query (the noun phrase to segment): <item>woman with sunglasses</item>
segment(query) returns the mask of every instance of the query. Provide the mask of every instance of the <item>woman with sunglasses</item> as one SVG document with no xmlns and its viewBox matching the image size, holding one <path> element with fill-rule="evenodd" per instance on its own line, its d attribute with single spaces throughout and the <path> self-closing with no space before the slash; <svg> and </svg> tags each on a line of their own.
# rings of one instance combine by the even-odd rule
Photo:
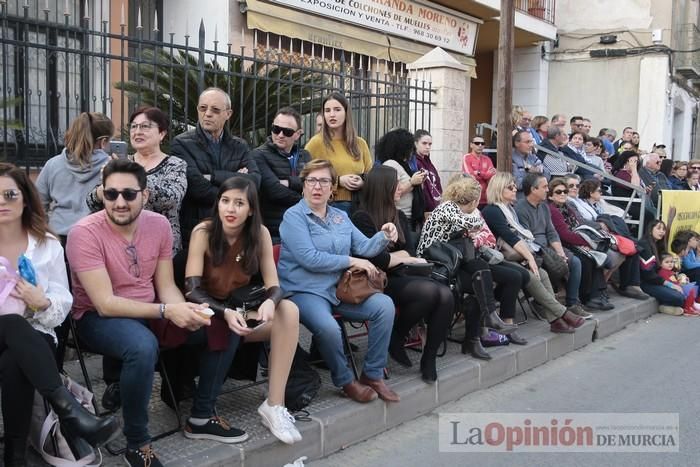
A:
<svg viewBox="0 0 700 467">
<path fill-rule="evenodd" d="M 310 156 L 308 152 L 297 144 L 303 132 L 301 128 L 301 116 L 294 108 L 284 107 L 277 112 L 272 123 L 271 134 L 263 144 L 251 152 L 251 157 L 256 160 L 261 177 L 260 197 L 263 222 L 269 230 L 274 244 L 280 243 L 279 234 L 279 228 L 284 212 L 299 201 L 302 196 L 303 184 L 299 175 L 305 164 L 309 162 Z"/>
<path fill-rule="evenodd" d="M 310 153 L 312 159 L 322 159 L 330 161 L 338 175 L 338 184 L 333 193 L 333 206 L 348 213 L 351 211 L 353 193 L 358 192 L 363 186 L 363 177 L 372 167 L 372 157 L 368 146 L 365 140 L 357 135 L 353 124 L 352 113 L 349 102 L 342 94 L 334 92 L 325 97 L 322 102 L 323 120 L 323 128 L 322 132 L 313 136 L 304 148 Z"/>
<path fill-rule="evenodd" d="M 499 172 L 490 180 L 487 190 L 488 205 L 482 211 L 485 221 L 497 240 L 499 247 L 506 257 L 527 269 L 530 279 L 526 284 L 524 288 L 539 306 L 539 311 L 550 325 L 550 331 L 554 333 L 574 333 L 576 328 L 581 326 L 584 321 L 582 317 L 587 315 L 578 307 L 572 307 L 568 309 L 557 301 L 548 275 L 544 268 L 540 268 L 533 253 L 533 247 L 534 237 L 531 232 L 523 227 L 519 222 L 513 206 L 517 199 L 517 187 L 513 175 L 509 173 Z"/>
<path fill-rule="evenodd" d="M 412 363 L 407 354 L 404 346 L 410 330 L 421 320 L 425 320 L 427 327 L 427 336 L 420 362 L 420 369 L 423 381 L 432 385 L 437 379 L 436 360 L 438 349 L 445 340 L 454 307 L 454 301 L 451 290 L 446 286 L 424 276 L 392 274 L 392 270 L 404 264 L 427 263 L 424 259 L 415 257 L 415 243 L 410 234 L 410 226 L 404 212 L 396 208 L 401 196 L 400 177 L 395 169 L 385 166 L 378 166 L 371 170 L 366 177 L 358 209 L 352 216 L 352 222 L 367 237 L 373 237 L 382 225 L 390 222 L 396 226 L 398 238 L 383 251 L 370 259 L 374 265 L 388 273 L 388 284 L 384 292 L 392 298 L 399 311 L 393 328 L 388 354 L 403 367 L 411 367 Z"/>
<path fill-rule="evenodd" d="M 109 160 L 110 140 L 114 134 L 115 129 L 111 120 L 102 113 L 83 112 L 71 123 L 65 135 L 65 146 L 62 153 L 48 160 L 42 169 L 36 181 L 36 186 L 44 209 L 48 216 L 50 228 L 61 238 L 63 245 L 70 229 L 77 221 L 91 213 L 85 202 L 86 197 L 95 186 L 101 182 L 101 169 Z"/>
<path fill-rule="evenodd" d="M 72 396 L 63 385 L 57 369 L 55 357 L 57 338 L 54 328 L 61 325 L 69 313 L 72 303 L 72 297 L 69 291 L 63 251 L 60 242 L 49 230 L 37 191 L 25 172 L 11 164 L 0 163 L 0 256 L 3 261 L 3 288 L 15 284 L 13 290 L 0 304 L 0 377 L 2 397 L 2 413 L 5 437 L 4 446 L 4 466 L 26 466 L 26 449 L 35 389 L 46 399 L 59 417 L 62 430 L 69 435 L 68 440 L 71 447 L 78 438 L 83 438 L 94 446 L 105 442 L 118 432 L 118 422 L 112 418 L 101 419 L 87 412 Z M 33 278 L 24 273 L 21 278 L 15 276 L 22 255 L 32 263 L 34 270 Z"/>
<path fill-rule="evenodd" d="M 198 303 L 207 303 L 214 312 L 210 336 L 234 333 L 248 342 L 271 342 L 269 373 L 269 397 L 257 408 L 263 423 L 278 439 L 287 444 L 301 441 L 302 437 L 294 425 L 294 420 L 284 406 L 285 388 L 298 340 L 299 325 L 298 310 L 294 303 L 282 299 L 285 292 L 280 288 L 274 261 L 272 241 L 269 231 L 262 224 L 256 187 L 252 181 L 243 177 L 231 177 L 220 186 L 212 218 L 196 226 L 190 238 L 185 279 L 186 299 Z M 261 275 L 267 298 L 254 312 L 232 308 L 226 301 L 235 290 L 248 285 L 252 276 Z M 241 340 L 236 339 L 234 346 Z"/>
<path fill-rule="evenodd" d="M 131 147 L 137 151 L 127 157 L 143 166 L 147 173 L 147 187 L 150 195 L 144 208 L 163 215 L 169 220 L 173 233 L 173 253 L 180 252 L 182 244 L 179 213 L 187 187 L 186 171 L 187 165 L 183 160 L 177 157 L 171 157 L 161 151 L 161 145 L 167 134 L 169 126 L 169 118 L 164 112 L 154 107 L 140 107 L 131 114 L 128 125 Z M 87 204 L 92 213 L 103 209 L 102 196 L 103 185 L 99 183 L 87 196 Z"/>
</svg>

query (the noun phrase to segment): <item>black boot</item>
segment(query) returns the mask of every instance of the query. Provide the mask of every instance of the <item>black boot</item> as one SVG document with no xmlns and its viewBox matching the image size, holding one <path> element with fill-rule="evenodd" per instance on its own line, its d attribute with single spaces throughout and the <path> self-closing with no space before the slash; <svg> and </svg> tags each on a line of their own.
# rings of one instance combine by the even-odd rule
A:
<svg viewBox="0 0 700 467">
<path fill-rule="evenodd" d="M 106 443 L 116 436 L 119 429 L 119 425 L 117 419 L 113 416 L 101 418 L 92 414 L 82 407 L 67 389 L 63 386 L 60 386 L 45 397 L 57 415 L 61 423 L 61 427 L 65 435 L 69 438 L 81 438 L 88 442 L 91 446 L 96 447 Z"/>
<path fill-rule="evenodd" d="M 436 355 L 431 353 L 426 353 L 424 352 L 421 358 L 420 363 L 421 374 L 423 381 L 429 384 L 433 384 L 437 381 L 436 359 Z"/>
<path fill-rule="evenodd" d="M 489 270 L 479 270 L 472 275 L 472 284 L 475 296 L 478 302 L 482 315 L 484 315 L 483 324 L 484 326 L 495 330 L 502 334 L 508 334 L 518 329 L 516 325 L 510 325 L 503 322 L 496 312 L 495 298 L 493 294 L 493 283 L 491 274 Z"/>
<path fill-rule="evenodd" d="M 408 368 L 412 367 L 412 363 L 410 359 L 407 354 L 405 347 L 405 336 L 401 336 L 395 331 L 393 331 L 391 337 L 388 352 L 392 359 L 404 367 Z"/>
<path fill-rule="evenodd" d="M 6 435 L 4 442 L 4 465 L 7 467 L 26 467 L 27 463 L 26 458 L 26 450 L 27 452 L 26 440 L 21 440 L 7 436 Z"/>
<path fill-rule="evenodd" d="M 485 350 L 482 345 L 480 338 L 476 337 L 477 338 L 467 338 L 463 341 L 462 346 L 462 354 L 469 354 L 475 358 L 485 360 L 491 360 L 492 358 Z"/>
</svg>

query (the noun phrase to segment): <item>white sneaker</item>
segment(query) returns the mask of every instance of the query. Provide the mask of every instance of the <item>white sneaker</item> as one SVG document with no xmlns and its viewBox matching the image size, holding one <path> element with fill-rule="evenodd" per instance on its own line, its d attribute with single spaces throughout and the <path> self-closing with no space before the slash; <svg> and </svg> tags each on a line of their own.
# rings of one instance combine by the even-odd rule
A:
<svg viewBox="0 0 700 467">
<path fill-rule="evenodd" d="M 268 404 L 267 398 L 258 408 L 258 412 L 261 416 L 263 425 L 267 427 L 275 437 L 287 444 L 292 444 L 295 442 L 301 441 L 302 437 L 294 425 L 295 419 L 291 416 L 283 405 L 272 406 Z"/>
<path fill-rule="evenodd" d="M 677 307 L 665 305 L 660 305 L 659 308 L 659 312 L 666 314 L 675 316 L 679 316 L 683 315 L 684 311 L 682 307 Z"/>
</svg>

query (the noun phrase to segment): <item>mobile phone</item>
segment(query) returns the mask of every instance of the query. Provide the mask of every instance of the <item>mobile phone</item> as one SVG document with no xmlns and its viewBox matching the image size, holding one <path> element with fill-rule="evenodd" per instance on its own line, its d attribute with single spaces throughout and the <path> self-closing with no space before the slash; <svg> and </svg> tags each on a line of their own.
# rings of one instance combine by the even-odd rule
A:
<svg viewBox="0 0 700 467">
<path fill-rule="evenodd" d="M 120 158 L 127 158 L 127 152 L 128 146 L 126 142 L 117 140 L 111 140 L 109 149 L 107 152 L 117 155 Z"/>
</svg>

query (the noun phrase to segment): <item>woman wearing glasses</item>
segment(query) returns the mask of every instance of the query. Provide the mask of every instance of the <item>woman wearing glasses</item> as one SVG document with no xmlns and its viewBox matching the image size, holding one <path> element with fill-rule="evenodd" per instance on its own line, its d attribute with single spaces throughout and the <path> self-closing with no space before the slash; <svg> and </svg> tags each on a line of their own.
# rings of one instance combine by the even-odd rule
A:
<svg viewBox="0 0 700 467">
<path fill-rule="evenodd" d="M 112 121 L 104 114 L 82 112 L 70 125 L 65 136 L 65 147 L 62 153 L 48 160 L 42 169 L 36 181 L 36 186 L 44 209 L 48 216 L 50 228 L 61 237 L 63 244 L 71 226 L 91 212 L 85 202 L 88 193 L 97 185 L 101 183 L 101 169 L 109 160 L 110 141 L 115 131 Z"/>
<path fill-rule="evenodd" d="M 357 135 L 353 124 L 352 113 L 348 100 L 342 95 L 338 93 L 333 93 L 324 98 L 322 105 L 323 117 L 323 128 L 321 133 L 314 135 L 304 147 L 311 155 L 312 159 L 322 159 L 330 161 L 338 176 L 337 186 L 334 192 L 333 206 L 349 214 L 352 204 L 352 195 L 363 187 L 363 176 L 372 168 L 372 160 L 369 148 L 365 140 Z"/>
<path fill-rule="evenodd" d="M 583 324 L 583 311 L 577 307 L 573 307 L 569 310 L 557 301 L 548 275 L 544 268 L 540 268 L 533 253 L 534 235 L 521 225 L 513 207 L 517 197 L 517 187 L 513 175 L 509 173 L 499 172 L 490 180 L 487 190 L 488 205 L 484 208 L 482 212 L 488 226 L 498 241 L 499 246 L 506 257 L 527 268 L 530 279 L 524 288 L 534 299 L 539 306 L 539 311 L 550 324 L 550 331 L 556 333 L 572 333 Z M 581 312 L 581 316 L 575 315 Z"/>
<path fill-rule="evenodd" d="M 147 173 L 147 184 L 149 195 L 145 208 L 154 212 L 164 215 L 170 222 L 173 233 L 173 252 L 177 253 L 182 247 L 179 212 L 187 187 L 186 171 L 187 165 L 183 160 L 177 157 L 172 157 L 162 152 L 160 146 L 167 134 L 169 123 L 168 115 L 154 107 L 141 107 L 134 111 L 129 118 L 129 126 L 130 144 L 137 152 L 127 157 L 143 166 Z M 103 185 L 99 183 L 87 196 L 87 205 L 93 213 L 103 208 L 102 195 Z"/>
<path fill-rule="evenodd" d="M 299 307 L 300 320 L 314 335 L 321 355 L 330 369 L 334 385 L 341 388 L 348 397 L 359 402 L 368 402 L 379 397 L 386 401 L 399 401 L 399 396 L 385 384 L 383 370 L 386 365 L 389 342 L 394 319 L 394 305 L 390 297 L 382 293 L 375 293 L 359 304 L 341 303 L 336 296 L 336 285 L 347 269 L 363 270 L 370 276 L 377 276 L 377 268 L 365 258 L 375 256 L 386 249 L 390 241 L 395 242 L 398 238 L 397 228 L 392 222 L 381 225 L 378 232 L 369 239 L 354 226 L 345 212 L 328 204 L 337 176 L 332 163 L 326 160 L 313 160 L 300 172 L 304 183 L 303 199 L 285 212 L 280 229 L 282 245 L 278 269 L 282 288 L 291 295 L 290 299 Z M 350 320 L 369 321 L 368 348 L 360 381 L 355 380 L 344 353 L 340 327 L 331 313 L 337 313 Z"/>
<path fill-rule="evenodd" d="M 279 439 L 289 445 L 302 439 L 284 405 L 285 386 L 298 340 L 298 309 L 292 302 L 282 299 L 284 293 L 280 287 L 274 262 L 272 241 L 269 231 L 262 224 L 256 187 L 252 181 L 243 177 L 231 177 L 220 186 L 212 218 L 196 226 L 190 238 L 185 279 L 186 299 L 198 303 L 207 303 L 216 315 L 212 320 L 212 330 L 215 334 L 232 332 L 250 342 L 271 341 L 269 373 L 269 397 L 257 408 L 263 423 Z M 266 299 L 257 310 L 251 312 L 241 309 L 232 310 L 227 303 L 227 299 L 235 290 L 248 285 L 252 277 L 261 274 L 267 295 Z"/>
<path fill-rule="evenodd" d="M 26 447 L 35 389 L 47 400 L 61 420 L 61 428 L 69 434 L 68 440 L 71 445 L 79 436 L 94 445 L 104 443 L 118 431 L 118 422 L 112 418 L 100 419 L 90 414 L 77 403 L 63 385 L 58 372 L 54 355 L 57 344 L 55 329 L 64 321 L 72 306 L 72 297 L 69 291 L 63 252 L 60 242 L 49 232 L 38 193 L 24 171 L 10 164 L 0 162 L 0 257 L 5 263 L 1 266 L 4 288 L 15 284 L 10 294 L 0 302 L 0 377 L 2 397 L 2 413 L 5 437 L 4 446 L 4 466 L 26 466 Z M 35 271 L 34 278 L 15 276 L 21 254 L 29 259 Z"/>
</svg>

